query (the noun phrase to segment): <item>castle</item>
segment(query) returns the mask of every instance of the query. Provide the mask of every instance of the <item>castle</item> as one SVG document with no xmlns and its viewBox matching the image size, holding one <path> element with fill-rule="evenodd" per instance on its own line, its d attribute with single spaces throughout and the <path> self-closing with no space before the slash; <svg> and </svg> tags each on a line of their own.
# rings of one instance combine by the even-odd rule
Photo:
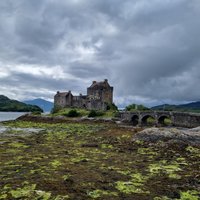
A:
<svg viewBox="0 0 200 200">
<path fill-rule="evenodd" d="M 58 91 L 57 93 L 54 97 L 54 106 L 57 107 L 64 108 L 66 107 L 83 108 L 91 110 L 106 110 L 108 104 L 112 104 L 113 102 L 113 87 L 109 85 L 108 81 L 106 78 L 104 81 L 100 82 L 93 81 L 93 82 L 91 86 L 87 88 L 87 95 L 82 95 L 81 93 L 79 96 L 75 96 L 70 92 L 72 91 L 64 92 L 60 92 Z"/>
</svg>

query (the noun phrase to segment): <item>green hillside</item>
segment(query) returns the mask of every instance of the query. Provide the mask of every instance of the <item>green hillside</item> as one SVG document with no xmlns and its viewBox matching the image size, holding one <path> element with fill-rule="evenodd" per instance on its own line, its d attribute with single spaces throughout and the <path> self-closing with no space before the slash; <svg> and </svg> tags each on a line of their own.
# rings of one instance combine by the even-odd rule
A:
<svg viewBox="0 0 200 200">
<path fill-rule="evenodd" d="M 0 111 L 11 112 L 43 112 L 43 111 L 40 107 L 26 104 L 18 101 L 16 100 L 12 100 L 7 97 L 3 95 L 0 95 Z"/>
<path fill-rule="evenodd" d="M 198 101 L 199 102 L 194 102 L 186 104 L 177 105 L 173 105 L 165 104 L 153 107 L 150 109 L 157 110 L 172 111 L 188 112 L 193 112 L 200 113 L 200 102 Z"/>
</svg>

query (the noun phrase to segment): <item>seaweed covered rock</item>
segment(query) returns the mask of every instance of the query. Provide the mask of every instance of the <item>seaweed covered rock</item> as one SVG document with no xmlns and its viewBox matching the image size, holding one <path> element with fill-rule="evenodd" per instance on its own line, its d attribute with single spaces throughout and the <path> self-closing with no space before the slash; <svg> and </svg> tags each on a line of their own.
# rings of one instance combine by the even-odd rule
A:
<svg viewBox="0 0 200 200">
<path fill-rule="evenodd" d="M 168 142 L 185 143 L 195 145 L 200 145 L 200 127 L 196 127 L 198 128 L 189 129 L 185 129 L 183 130 L 175 128 L 148 128 L 136 134 L 133 139 L 134 141 L 139 140 L 147 142 L 151 142 L 154 143 L 160 141 L 164 141 L 170 143 Z"/>
</svg>

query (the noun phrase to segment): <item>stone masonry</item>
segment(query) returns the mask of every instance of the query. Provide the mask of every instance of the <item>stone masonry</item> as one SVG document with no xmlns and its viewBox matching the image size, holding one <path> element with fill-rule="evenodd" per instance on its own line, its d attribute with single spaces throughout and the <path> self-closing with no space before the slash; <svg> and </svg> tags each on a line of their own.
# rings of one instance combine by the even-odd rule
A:
<svg viewBox="0 0 200 200">
<path fill-rule="evenodd" d="M 113 102 L 113 87 L 109 85 L 108 81 L 106 78 L 104 81 L 100 82 L 93 81 L 93 82 L 91 86 L 87 88 L 87 95 L 83 95 L 81 94 L 78 96 L 74 96 L 71 91 L 65 92 L 60 92 L 58 91 L 56 95 L 54 97 L 54 106 L 57 107 L 63 108 L 67 107 L 80 108 L 85 108 L 90 110 L 94 109 L 95 110 L 106 110 L 108 104 L 112 104 Z"/>
</svg>

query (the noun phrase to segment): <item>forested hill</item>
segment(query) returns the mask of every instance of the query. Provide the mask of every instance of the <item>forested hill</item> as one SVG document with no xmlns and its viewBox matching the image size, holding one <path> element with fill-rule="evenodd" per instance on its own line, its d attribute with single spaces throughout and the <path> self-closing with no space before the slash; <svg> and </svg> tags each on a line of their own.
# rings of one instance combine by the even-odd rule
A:
<svg viewBox="0 0 200 200">
<path fill-rule="evenodd" d="M 173 105 L 165 104 L 153 107 L 151 109 L 155 110 L 159 110 L 174 111 L 189 112 L 200 112 L 200 101 L 196 101 L 198 102 L 187 103 L 189 104 Z"/>
<path fill-rule="evenodd" d="M 11 112 L 33 112 L 37 111 L 39 112 L 43 112 L 43 111 L 40 107 L 33 105 L 26 104 L 16 100 L 12 100 L 7 97 L 3 95 L 0 95 L 0 111 Z"/>
</svg>

